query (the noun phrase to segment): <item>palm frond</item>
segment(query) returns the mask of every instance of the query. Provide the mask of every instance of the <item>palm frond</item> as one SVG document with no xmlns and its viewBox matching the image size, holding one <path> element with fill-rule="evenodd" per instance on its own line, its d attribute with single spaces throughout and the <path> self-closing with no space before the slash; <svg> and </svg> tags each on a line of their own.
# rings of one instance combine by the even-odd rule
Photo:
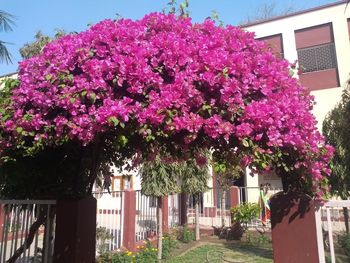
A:
<svg viewBox="0 0 350 263">
<path fill-rule="evenodd" d="M 16 17 L 4 11 L 0 10 L 0 31 L 6 31 L 4 32 L 11 31 L 12 31 L 12 28 L 15 24 L 14 19 L 15 21 Z"/>
<path fill-rule="evenodd" d="M 12 63 L 12 57 L 8 50 L 6 46 L 6 44 L 10 44 L 5 42 L 4 42 L 0 40 L 0 63 L 4 63 L 2 62 L 8 63 L 6 64 Z"/>
</svg>

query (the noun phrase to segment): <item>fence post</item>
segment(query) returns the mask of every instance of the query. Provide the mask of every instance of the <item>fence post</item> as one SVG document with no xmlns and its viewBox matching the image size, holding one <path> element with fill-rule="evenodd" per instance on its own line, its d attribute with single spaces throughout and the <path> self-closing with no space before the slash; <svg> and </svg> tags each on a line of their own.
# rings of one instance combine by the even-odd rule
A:
<svg viewBox="0 0 350 263">
<path fill-rule="evenodd" d="M 123 246 L 127 249 L 131 251 L 134 251 L 136 247 L 136 192 L 133 190 L 126 190 L 124 194 L 125 194 L 124 199 L 124 215 L 123 236 Z"/>
<path fill-rule="evenodd" d="M 236 206 L 240 204 L 240 195 L 239 188 L 236 186 L 231 186 L 230 189 L 230 206 L 231 208 Z"/>
<path fill-rule="evenodd" d="M 4 204 L 0 204 L 0 238 L 2 238 L 3 229 L 4 225 L 5 221 L 4 223 L 5 217 L 5 206 Z M 1 241 L 2 243 L 2 240 Z"/>
<path fill-rule="evenodd" d="M 169 228 L 168 221 L 169 215 L 168 200 L 168 196 L 164 196 L 163 198 L 162 196 L 162 225 L 163 233 L 164 233 L 168 232 Z"/>
</svg>

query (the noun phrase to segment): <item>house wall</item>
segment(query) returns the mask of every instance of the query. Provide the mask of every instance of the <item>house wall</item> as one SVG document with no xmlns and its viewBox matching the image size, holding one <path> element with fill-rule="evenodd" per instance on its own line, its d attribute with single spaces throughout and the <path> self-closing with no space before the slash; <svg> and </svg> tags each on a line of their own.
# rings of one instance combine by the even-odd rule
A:
<svg viewBox="0 0 350 263">
<path fill-rule="evenodd" d="M 3 82 L 5 79 L 9 78 L 16 79 L 18 75 L 17 73 L 11 73 L 6 75 L 0 76 L 0 89 L 2 89 L 4 85 Z"/>
<path fill-rule="evenodd" d="M 255 32 L 257 38 L 262 38 L 274 35 L 282 34 L 284 58 L 292 62 L 298 60 L 295 35 L 295 31 L 324 24 L 331 23 L 332 25 L 338 69 L 339 82 L 339 86 L 326 89 L 311 91 L 311 94 L 315 96 L 316 105 L 313 110 L 313 114 L 315 115 L 318 122 L 317 129 L 322 130 L 322 123 L 328 111 L 332 109 L 340 99 L 342 90 L 346 85 L 349 78 L 350 64 L 350 46 L 348 28 L 348 18 L 350 18 L 350 7 L 347 8 L 345 3 L 314 11 L 302 13 L 298 15 L 281 18 L 277 20 L 268 21 L 263 23 L 244 27 L 244 29 L 251 32 Z"/>
<path fill-rule="evenodd" d="M 283 52 L 284 58 L 291 62 L 298 61 L 297 44 L 299 48 L 308 43 L 317 41 L 321 43 L 325 42 L 334 41 L 336 53 L 338 81 L 331 81 L 332 70 L 317 71 L 313 76 L 305 74 L 302 76 L 304 85 L 314 85 L 320 88 L 309 92 L 314 96 L 316 104 L 312 111 L 316 118 L 317 122 L 317 128 L 322 132 L 322 123 L 326 115 L 336 104 L 340 100 L 343 88 L 346 86 L 349 79 L 350 63 L 350 49 L 348 20 L 350 17 L 350 6 L 346 7 L 346 1 L 342 3 L 308 12 L 302 12 L 298 14 L 279 18 L 251 25 L 244 26 L 244 29 L 251 32 L 255 32 L 257 39 L 269 39 L 270 36 L 282 35 Z M 261 175 L 252 178 L 248 169 L 246 176 L 246 186 L 251 187 L 256 187 L 263 183 L 269 183 L 273 186 L 277 187 L 281 187 L 281 182 L 277 179 L 265 178 Z M 316 26 L 330 24 L 332 30 L 333 36 L 330 35 L 323 29 Z M 315 27 L 315 30 L 308 31 L 306 35 L 299 32 L 311 27 Z M 251 199 L 256 199 L 256 195 L 252 194 Z M 299 33 L 297 40 L 296 33 Z M 333 83 L 339 83 L 338 85 Z"/>
</svg>

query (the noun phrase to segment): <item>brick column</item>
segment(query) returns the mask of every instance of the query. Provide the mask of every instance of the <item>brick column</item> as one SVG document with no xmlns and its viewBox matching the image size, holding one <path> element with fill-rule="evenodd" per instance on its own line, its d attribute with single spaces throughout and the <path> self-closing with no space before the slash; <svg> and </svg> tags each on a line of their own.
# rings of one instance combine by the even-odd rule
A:
<svg viewBox="0 0 350 263">
<path fill-rule="evenodd" d="M 239 188 L 236 186 L 231 186 L 230 189 L 230 207 L 234 207 L 240 204 L 240 195 Z"/>
<path fill-rule="evenodd" d="M 286 193 L 280 192 L 271 197 L 270 202 L 271 212 L 272 242 L 274 258 L 275 263 L 297 262 L 300 263 L 315 263 L 324 262 L 321 258 L 318 250 L 315 213 L 315 203 L 310 197 L 305 194 L 296 192 Z"/>
<path fill-rule="evenodd" d="M 124 200 L 124 214 L 123 239 L 123 246 L 127 249 L 131 251 L 134 251 L 136 247 L 136 240 L 135 236 L 136 230 L 136 192 L 132 190 L 127 190 L 125 191 Z"/>
<path fill-rule="evenodd" d="M 4 204 L 0 204 L 0 238 L 2 238 L 2 234 L 4 225 L 5 215 L 5 206 Z"/>
<path fill-rule="evenodd" d="M 96 199 L 92 197 L 78 200 L 58 200 L 56 208 L 56 228 L 54 250 L 54 263 L 88 263 L 95 262 L 96 236 L 96 212 L 97 204 Z"/>
<path fill-rule="evenodd" d="M 164 196 L 166 197 L 162 197 L 162 225 L 163 233 L 164 233 L 168 232 L 169 228 L 168 223 L 169 210 L 168 205 L 168 196 Z"/>
</svg>

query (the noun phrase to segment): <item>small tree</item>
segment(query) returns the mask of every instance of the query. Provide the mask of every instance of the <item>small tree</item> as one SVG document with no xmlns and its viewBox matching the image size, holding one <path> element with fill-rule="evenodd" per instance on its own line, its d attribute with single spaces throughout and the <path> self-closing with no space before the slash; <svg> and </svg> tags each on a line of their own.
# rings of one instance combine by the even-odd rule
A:
<svg viewBox="0 0 350 263">
<path fill-rule="evenodd" d="M 200 167 L 194 160 L 190 160 L 180 164 L 182 165 L 181 170 L 181 188 L 183 192 L 193 195 L 195 204 L 195 234 L 197 242 L 200 238 L 199 210 L 200 195 L 208 190 L 208 181 L 210 177 L 207 161 L 202 160 L 202 163 Z M 206 157 L 201 157 L 204 158 Z"/>
<path fill-rule="evenodd" d="M 180 171 L 175 163 L 166 163 L 164 159 L 158 156 L 153 160 L 143 162 L 140 169 L 141 181 L 141 185 L 142 193 L 147 196 L 152 196 L 157 198 L 157 227 L 158 233 L 157 237 L 158 241 L 158 260 L 162 259 L 162 249 L 163 227 L 162 198 L 167 196 L 170 194 L 175 193 L 180 191 L 177 181 L 177 177 L 179 179 Z"/>
<path fill-rule="evenodd" d="M 214 171 L 216 176 L 215 178 L 218 184 L 221 191 L 220 199 L 221 205 L 220 203 L 221 209 L 221 226 L 225 228 L 225 221 L 226 195 L 230 188 L 235 178 L 239 178 L 242 174 L 242 168 L 240 162 L 240 157 L 234 152 L 230 152 L 227 154 L 223 154 L 218 152 L 214 152 L 213 156 L 214 160 Z"/>
<path fill-rule="evenodd" d="M 341 199 L 346 200 L 350 197 L 350 146 L 349 142 L 350 138 L 350 117 L 349 119 L 350 111 L 350 91 L 348 86 L 343 92 L 342 99 L 327 115 L 323 123 L 323 133 L 326 138 L 328 143 L 334 146 L 336 150 L 332 162 L 332 173 L 329 178 L 329 182 L 331 186 L 331 192 L 332 194 L 340 197 Z M 349 233 L 349 212 L 347 207 L 344 207 L 343 210 L 346 232 Z"/>
<path fill-rule="evenodd" d="M 33 42 L 27 43 L 19 50 L 20 54 L 23 59 L 27 59 L 37 55 L 41 54 L 45 46 L 52 41 L 66 35 L 65 31 L 63 30 L 56 30 L 55 36 L 54 37 L 50 37 L 50 36 L 44 34 L 40 31 L 37 32 L 34 37 L 35 39 Z"/>
</svg>

